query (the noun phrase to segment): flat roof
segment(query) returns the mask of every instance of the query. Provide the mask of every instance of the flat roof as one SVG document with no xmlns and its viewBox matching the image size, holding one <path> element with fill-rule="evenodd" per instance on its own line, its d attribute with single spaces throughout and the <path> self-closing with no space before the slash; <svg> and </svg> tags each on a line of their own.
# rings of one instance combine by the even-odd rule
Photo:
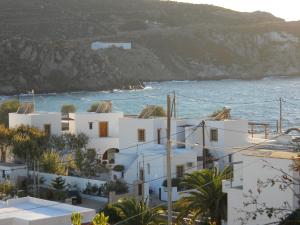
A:
<svg viewBox="0 0 300 225">
<path fill-rule="evenodd" d="M 18 112 L 9 113 L 9 114 L 24 115 L 31 115 L 29 116 L 34 115 L 57 115 L 57 114 L 61 115 L 61 113 L 59 112 L 55 112 L 39 111 L 35 111 L 37 112 L 27 113 L 16 113 Z"/>
<path fill-rule="evenodd" d="M 296 152 L 286 151 L 279 150 L 261 149 L 249 149 L 251 150 L 243 151 L 242 153 L 243 155 L 250 156 L 267 158 L 271 158 L 286 159 L 290 159 L 288 160 L 295 159 L 300 159 L 300 154 Z"/>
<path fill-rule="evenodd" d="M 28 167 L 24 164 L 14 163 L 4 162 L 6 163 L 2 162 L 4 163 L 0 163 L 0 167 L 25 167 L 23 168 Z"/>
<path fill-rule="evenodd" d="M 146 156 L 157 155 L 166 155 L 166 145 L 164 144 L 154 144 L 156 145 L 148 146 L 139 146 L 138 149 L 140 152 Z M 187 148 L 177 148 L 173 147 L 172 150 L 172 154 L 175 155 L 183 154 L 188 153 L 195 152 L 191 149 Z M 136 149 L 136 147 L 133 147 L 128 150 L 132 150 L 125 153 L 123 152 L 125 151 L 121 151 L 121 154 L 127 154 L 136 155 L 136 151 L 131 151 L 133 150 L 131 149 Z"/>
<path fill-rule="evenodd" d="M 74 212 L 79 212 L 81 213 L 86 212 L 91 213 L 95 213 L 95 210 L 87 208 L 70 205 L 36 198 L 28 197 L 23 197 L 25 198 L 13 199 L 1 203 L 0 210 L 0 221 L 3 219 L 13 218 L 20 219 L 25 221 L 29 221 L 42 219 L 47 218 L 65 216 L 70 215 Z"/>
</svg>

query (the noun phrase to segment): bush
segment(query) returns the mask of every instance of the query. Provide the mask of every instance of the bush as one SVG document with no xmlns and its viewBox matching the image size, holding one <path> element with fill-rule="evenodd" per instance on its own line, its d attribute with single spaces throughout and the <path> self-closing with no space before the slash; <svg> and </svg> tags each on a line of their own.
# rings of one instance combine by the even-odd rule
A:
<svg viewBox="0 0 300 225">
<path fill-rule="evenodd" d="M 18 109 L 20 105 L 19 101 L 17 100 L 6 100 L 8 101 L 4 101 L 0 106 L 0 125 L 1 123 L 4 124 L 7 128 L 8 124 L 8 113 L 16 112 Z"/>
<path fill-rule="evenodd" d="M 113 192 L 112 191 L 116 192 L 116 194 L 123 194 L 128 193 L 128 187 L 126 183 L 120 180 L 115 180 L 117 181 L 110 181 L 106 183 L 103 187 L 104 190 L 103 191 L 105 196 L 108 196 L 109 192 Z"/>
<path fill-rule="evenodd" d="M 95 183 L 94 185 L 92 185 L 91 189 L 92 193 L 97 193 L 99 188 Z"/>
<path fill-rule="evenodd" d="M 5 183 L 0 183 L 0 193 L 6 195 L 13 195 L 13 191 L 14 193 L 15 186 L 8 182 L 3 182 Z"/>
<path fill-rule="evenodd" d="M 112 169 L 115 171 L 120 172 L 124 171 L 125 167 L 122 165 L 117 165 Z"/>
<path fill-rule="evenodd" d="M 184 189 L 184 185 L 182 183 L 182 178 L 172 178 L 172 182 L 170 183 L 172 183 L 172 187 L 177 187 L 177 189 L 178 191 Z M 164 180 L 162 185 L 163 187 L 167 187 L 167 180 Z"/>
<path fill-rule="evenodd" d="M 70 113 L 72 113 L 76 112 L 76 107 L 72 104 L 65 104 L 67 105 L 63 105 L 61 108 L 61 111 L 62 115 L 66 116 L 67 115 Z"/>
<path fill-rule="evenodd" d="M 47 173 L 52 173 L 60 175 L 65 175 L 65 166 L 64 166 L 60 156 L 57 152 L 53 151 L 46 151 L 48 152 L 44 152 L 41 158 L 41 163 L 43 171 Z"/>
<path fill-rule="evenodd" d="M 162 106 L 151 105 L 147 105 L 142 111 L 139 116 L 139 118 L 143 118 L 146 119 L 152 117 L 166 117 L 166 113 L 163 108 Z"/>
<path fill-rule="evenodd" d="M 88 111 L 89 112 L 105 113 L 109 113 L 112 112 L 112 103 L 109 101 L 104 101 L 97 103 L 93 103 Z"/>
<path fill-rule="evenodd" d="M 52 187 L 57 190 L 62 190 L 66 187 L 65 183 L 65 179 L 64 179 L 61 177 L 57 177 L 53 179 L 52 182 Z"/>
<path fill-rule="evenodd" d="M 82 192 L 85 194 L 86 194 L 90 195 L 92 192 L 92 186 L 90 182 L 89 181 L 86 185 L 86 187 L 84 191 Z"/>
<path fill-rule="evenodd" d="M 55 201 L 59 201 L 64 202 L 67 196 L 65 191 L 61 190 L 59 191 L 54 191 L 53 194 L 53 198 Z"/>
</svg>

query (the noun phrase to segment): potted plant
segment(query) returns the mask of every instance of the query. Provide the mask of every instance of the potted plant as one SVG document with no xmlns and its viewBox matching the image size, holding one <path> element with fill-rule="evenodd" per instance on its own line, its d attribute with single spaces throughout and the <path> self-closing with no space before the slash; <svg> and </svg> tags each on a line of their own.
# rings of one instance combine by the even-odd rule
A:
<svg viewBox="0 0 300 225">
<path fill-rule="evenodd" d="M 182 179 L 180 178 L 172 178 L 171 182 L 172 184 L 172 200 L 176 201 L 180 198 L 179 197 L 178 191 L 180 191 L 184 189 L 183 185 L 182 184 Z M 167 180 L 164 180 L 161 187 L 160 186 L 161 191 L 160 200 L 165 201 L 167 201 Z"/>
<path fill-rule="evenodd" d="M 125 168 L 124 165 L 117 165 L 113 168 L 112 173 L 112 179 L 116 180 L 117 179 L 123 178 Z"/>
</svg>

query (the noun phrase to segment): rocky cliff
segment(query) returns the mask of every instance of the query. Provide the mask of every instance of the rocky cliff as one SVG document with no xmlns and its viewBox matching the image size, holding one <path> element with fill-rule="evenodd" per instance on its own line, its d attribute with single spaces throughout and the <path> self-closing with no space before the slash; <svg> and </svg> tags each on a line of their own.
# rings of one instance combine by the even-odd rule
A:
<svg viewBox="0 0 300 225">
<path fill-rule="evenodd" d="M 215 79 L 231 78 L 252 79 L 273 75 L 282 75 L 295 76 L 300 74 L 300 22 L 286 22 L 267 13 L 262 12 L 248 13 L 241 13 L 214 6 L 204 5 L 197 5 L 149 0 L 25 0 L 0 0 L 0 94 L 14 94 L 34 89 L 38 92 L 59 92 L 89 90 L 107 90 L 117 88 L 141 88 L 144 81 Z M 131 42 L 133 49 L 127 50 L 116 48 L 93 50 L 90 45 L 96 41 L 107 42 Z"/>
</svg>

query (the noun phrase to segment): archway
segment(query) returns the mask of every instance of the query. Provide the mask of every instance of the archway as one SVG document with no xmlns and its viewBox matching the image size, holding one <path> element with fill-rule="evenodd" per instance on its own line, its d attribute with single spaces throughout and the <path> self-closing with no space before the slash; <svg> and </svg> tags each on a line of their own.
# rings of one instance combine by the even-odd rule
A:
<svg viewBox="0 0 300 225">
<path fill-rule="evenodd" d="M 119 149 L 115 148 L 111 148 L 107 150 L 106 150 L 104 154 L 102 156 L 102 160 L 106 160 L 111 164 L 113 164 L 115 160 L 115 153 L 119 153 Z"/>
</svg>

